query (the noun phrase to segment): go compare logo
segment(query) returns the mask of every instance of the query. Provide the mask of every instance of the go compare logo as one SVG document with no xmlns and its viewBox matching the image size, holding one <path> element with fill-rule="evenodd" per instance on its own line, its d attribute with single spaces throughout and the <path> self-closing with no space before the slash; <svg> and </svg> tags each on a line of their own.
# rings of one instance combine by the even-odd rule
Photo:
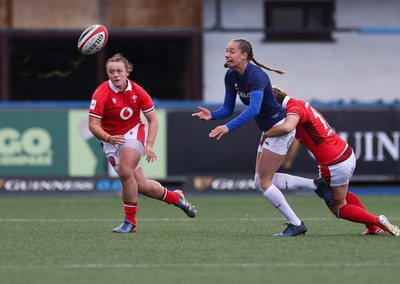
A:
<svg viewBox="0 0 400 284">
<path fill-rule="evenodd" d="M 23 131 L 20 131 L 14 128 L 7 127 L 0 129 L 0 166 L 51 166 L 53 163 L 52 141 L 51 136 L 47 130 L 42 128 L 36 127 L 29 128 Z"/>
</svg>

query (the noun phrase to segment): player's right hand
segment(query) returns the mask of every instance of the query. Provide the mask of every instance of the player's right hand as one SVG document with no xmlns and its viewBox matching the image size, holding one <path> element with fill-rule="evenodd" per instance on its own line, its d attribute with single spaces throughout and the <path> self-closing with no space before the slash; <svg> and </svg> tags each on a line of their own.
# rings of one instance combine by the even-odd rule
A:
<svg viewBox="0 0 400 284">
<path fill-rule="evenodd" d="M 197 116 L 200 119 L 204 121 L 212 120 L 211 119 L 211 111 L 205 108 L 198 106 L 198 109 L 201 111 L 192 114 L 193 117 Z"/>
</svg>

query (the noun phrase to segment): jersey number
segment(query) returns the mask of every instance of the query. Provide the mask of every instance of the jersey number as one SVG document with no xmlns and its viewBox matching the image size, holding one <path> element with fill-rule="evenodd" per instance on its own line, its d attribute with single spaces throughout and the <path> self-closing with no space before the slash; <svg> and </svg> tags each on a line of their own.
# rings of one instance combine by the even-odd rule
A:
<svg viewBox="0 0 400 284">
<path fill-rule="evenodd" d="M 305 107 L 310 109 L 313 113 L 315 118 L 317 119 L 323 124 L 324 128 L 325 129 L 329 129 L 330 127 L 330 126 L 320 113 L 317 111 L 312 107 L 311 106 L 308 102 L 306 102 Z"/>
</svg>

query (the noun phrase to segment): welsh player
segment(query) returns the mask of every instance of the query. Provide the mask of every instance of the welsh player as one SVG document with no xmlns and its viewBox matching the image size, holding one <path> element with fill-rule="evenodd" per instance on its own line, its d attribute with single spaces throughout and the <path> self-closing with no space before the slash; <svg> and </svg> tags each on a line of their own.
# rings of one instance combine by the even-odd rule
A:
<svg viewBox="0 0 400 284">
<path fill-rule="evenodd" d="M 285 108 L 287 112 L 287 116 L 284 123 L 274 127 L 264 133 L 262 139 L 269 137 L 273 137 L 282 135 L 296 129 L 296 137 L 313 155 L 318 164 L 320 177 L 324 179 L 331 187 L 320 187 L 315 191 L 320 197 L 324 199 L 331 212 L 337 217 L 354 222 L 366 224 L 367 229 L 363 234 L 367 235 L 382 234 L 383 230 L 388 232 L 394 236 L 400 236 L 400 231 L 398 227 L 390 223 L 384 215 L 376 216 L 368 212 L 356 195 L 348 191 L 349 183 L 356 166 L 356 159 L 353 150 L 331 127 L 324 117 L 307 102 L 289 97 L 286 93 L 279 89 L 274 87 L 273 91 L 277 99 Z M 287 175 L 281 175 L 277 174 L 275 178 L 275 183 L 286 183 L 295 184 L 298 177 Z"/>
<path fill-rule="evenodd" d="M 102 83 L 95 91 L 92 97 L 89 112 L 89 129 L 101 142 L 103 152 L 117 173 L 122 185 L 122 196 L 125 218 L 122 224 L 112 231 L 116 233 L 131 233 L 137 230 L 136 216 L 138 201 L 138 192 L 181 208 L 190 218 L 195 217 L 196 208 L 185 199 L 181 190 L 170 191 L 154 180 L 147 180 L 140 166 L 140 158 L 145 155 L 148 163 L 156 160 L 156 154 L 153 148 L 158 130 L 158 122 L 154 105 L 150 95 L 140 86 L 128 78 L 133 68 L 132 64 L 121 54 L 116 54 L 106 61 L 106 69 L 109 80 Z M 146 137 L 145 125 L 141 120 L 140 113 L 142 112 L 148 123 L 148 132 Z"/>
</svg>

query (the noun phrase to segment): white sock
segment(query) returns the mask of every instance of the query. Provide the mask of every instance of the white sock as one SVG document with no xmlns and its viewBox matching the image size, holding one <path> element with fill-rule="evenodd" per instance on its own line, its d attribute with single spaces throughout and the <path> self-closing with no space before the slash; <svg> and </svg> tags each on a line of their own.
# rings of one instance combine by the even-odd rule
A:
<svg viewBox="0 0 400 284">
<path fill-rule="evenodd" d="M 289 223 L 298 226 L 301 224 L 301 221 L 290 207 L 281 191 L 274 185 L 272 184 L 263 194 L 264 197 L 276 208 L 286 217 Z"/>
<path fill-rule="evenodd" d="M 260 176 L 260 174 L 258 173 L 255 174 L 254 182 L 255 188 L 263 192 L 261 185 Z"/>
<path fill-rule="evenodd" d="M 310 179 L 292 175 L 280 173 L 275 173 L 272 182 L 275 186 L 282 190 L 294 190 L 300 188 L 314 190 L 318 187 L 315 184 L 313 179 Z"/>
</svg>

